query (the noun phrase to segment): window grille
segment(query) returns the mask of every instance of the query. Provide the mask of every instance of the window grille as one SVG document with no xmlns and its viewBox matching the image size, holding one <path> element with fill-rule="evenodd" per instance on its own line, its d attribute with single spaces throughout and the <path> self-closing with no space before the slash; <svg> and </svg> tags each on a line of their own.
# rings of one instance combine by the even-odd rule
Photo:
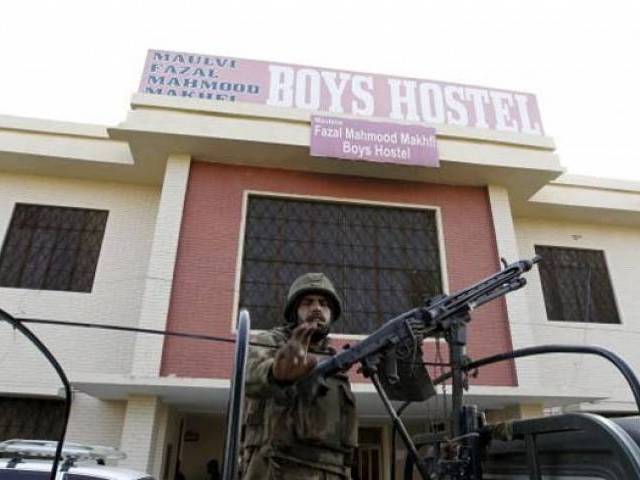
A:
<svg viewBox="0 0 640 480">
<path fill-rule="evenodd" d="M 291 283 L 298 276 L 307 272 L 325 272 L 334 283 L 344 303 L 343 318 L 333 326 L 333 333 L 364 334 L 371 332 L 385 321 L 420 304 L 426 298 L 442 292 L 439 246 L 435 212 L 429 210 L 252 196 L 248 202 L 245 231 L 240 298 L 240 305 L 251 310 L 253 328 L 266 330 L 282 323 L 284 299 Z"/>
<path fill-rule="evenodd" d="M 46 440 L 57 440 L 63 427 L 64 402 L 57 400 L 26 398 L 0 397 L 0 441 L 14 438 Z"/>
<path fill-rule="evenodd" d="M 75 208 L 24 204 L 16 204 L 13 215 L 0 256 L 0 286 L 6 287 L 85 292 L 91 292 L 108 214 L 108 211 Z"/>
<path fill-rule="evenodd" d="M 548 320 L 596 323 L 620 323 L 612 287 L 603 251 L 546 246 L 535 246 L 536 253 L 544 259 L 538 263 Z"/>
</svg>

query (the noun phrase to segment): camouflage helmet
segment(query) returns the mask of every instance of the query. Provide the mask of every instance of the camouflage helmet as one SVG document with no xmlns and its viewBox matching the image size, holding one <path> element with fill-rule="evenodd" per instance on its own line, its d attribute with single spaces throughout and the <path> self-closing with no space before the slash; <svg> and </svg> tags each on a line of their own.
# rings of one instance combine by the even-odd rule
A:
<svg viewBox="0 0 640 480">
<path fill-rule="evenodd" d="M 306 273 L 295 279 L 290 288 L 288 293 L 284 312 L 284 316 L 287 321 L 293 321 L 297 304 L 301 297 L 307 294 L 322 294 L 328 297 L 332 314 L 332 321 L 338 320 L 340 316 L 342 308 L 341 300 L 332 283 L 326 275 L 322 273 Z"/>
</svg>

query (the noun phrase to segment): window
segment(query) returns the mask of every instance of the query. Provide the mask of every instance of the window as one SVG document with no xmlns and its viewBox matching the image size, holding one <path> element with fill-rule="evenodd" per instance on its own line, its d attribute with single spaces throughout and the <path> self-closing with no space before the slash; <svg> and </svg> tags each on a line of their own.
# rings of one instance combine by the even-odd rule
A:
<svg viewBox="0 0 640 480">
<path fill-rule="evenodd" d="M 548 320 L 599 323 L 620 323 L 608 270 L 606 264 L 603 251 L 546 246 L 535 246 L 536 253 L 544 259 L 538 264 L 539 268 Z"/>
<path fill-rule="evenodd" d="M 28 439 L 57 440 L 64 426 L 64 401 L 56 400 L 33 398 L 8 397 L 0 396 L 0 441 L 17 438 Z"/>
<path fill-rule="evenodd" d="M 250 309 L 253 329 L 268 329 L 282 323 L 283 302 L 292 281 L 302 273 L 322 271 L 330 277 L 344 302 L 343 318 L 333 328 L 334 333 L 365 334 L 371 332 L 385 321 L 420 304 L 426 298 L 442 292 L 440 257 L 435 211 L 416 209 L 254 196 L 250 196 L 247 207 L 240 293 L 240 306 Z"/>
<path fill-rule="evenodd" d="M 91 292 L 105 228 L 108 212 L 100 210 L 21 204 L 17 203 L 0 256 L 0 286 L 6 287 L 85 292 Z"/>
</svg>

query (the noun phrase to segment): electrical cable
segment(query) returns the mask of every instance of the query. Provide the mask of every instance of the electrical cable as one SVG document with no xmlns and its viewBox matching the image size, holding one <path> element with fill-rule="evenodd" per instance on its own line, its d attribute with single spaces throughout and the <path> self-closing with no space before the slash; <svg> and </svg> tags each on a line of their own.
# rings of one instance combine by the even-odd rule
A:
<svg viewBox="0 0 640 480">
<path fill-rule="evenodd" d="M 18 318 L 18 322 L 40 325 L 47 325 L 71 327 L 106 330 L 147 334 L 169 336 L 187 338 L 206 341 L 215 341 L 229 343 L 235 343 L 236 339 L 232 338 L 199 334 L 133 327 L 127 327 L 114 325 L 94 323 L 65 321 L 29 318 Z M 439 362 L 422 362 L 426 366 L 437 366 L 441 368 L 450 364 Z M 278 348 L 272 345 L 263 344 L 256 342 L 248 342 L 252 346 L 256 346 L 268 348 Z M 411 402 L 405 402 L 398 410 L 398 415 L 402 415 L 403 411 L 408 407 Z M 396 434 L 396 429 L 394 425 L 392 441 L 395 446 Z M 395 470 L 391 475 L 395 478 Z"/>
<path fill-rule="evenodd" d="M 86 328 L 138 333 L 188 338 L 207 341 L 215 341 L 229 343 L 235 343 L 236 339 L 232 338 L 199 334 L 171 331 L 133 327 L 127 327 L 114 325 L 94 323 L 62 321 L 42 319 L 24 318 L 18 318 L 17 320 L 24 323 Z M 256 346 L 268 348 L 278 348 L 273 345 L 265 344 L 255 342 L 250 342 L 250 346 Z"/>
<path fill-rule="evenodd" d="M 188 338 L 199 340 L 235 343 L 236 339 L 215 336 L 149 329 L 102 324 L 51 320 L 28 318 L 16 318 L 0 308 L 0 320 L 4 320 L 30 340 L 47 359 L 56 371 L 64 386 L 65 395 L 64 402 L 64 419 L 62 431 L 58 441 L 50 476 L 50 480 L 55 480 L 56 474 L 62 454 L 62 450 L 69 422 L 72 398 L 70 383 L 62 367 L 53 355 L 31 330 L 26 327 L 23 323 L 97 329 L 130 332 Z M 268 348 L 278 348 L 272 345 L 251 342 L 250 345 Z"/>
<path fill-rule="evenodd" d="M 121 331 L 188 338 L 199 340 L 235 343 L 236 339 L 232 338 L 180 332 L 81 322 L 73 322 L 27 318 L 14 318 L 0 308 L 0 320 L 5 320 L 24 335 L 45 355 L 60 377 L 65 387 L 65 421 L 62 434 L 57 446 L 52 473 L 51 480 L 55 480 L 55 474 L 60 457 L 69 418 L 71 403 L 71 388 L 67 378 L 62 368 L 48 349 L 42 343 L 23 323 L 77 327 Z M 616 354 L 601 347 L 595 347 L 575 345 L 547 345 L 544 346 L 524 348 L 483 358 L 469 363 L 461 367 L 463 371 L 474 370 L 486 365 L 516 358 L 549 353 L 583 353 L 598 355 L 610 361 L 622 374 L 632 390 L 637 406 L 640 412 L 640 382 L 628 364 Z M 442 384 L 443 388 L 445 416 L 447 416 L 446 405 L 446 389 L 444 382 L 452 376 L 452 372 L 446 372 L 432 381 L 434 385 Z M 436 362 L 425 362 L 425 364 L 439 367 L 442 373 L 442 366 L 447 366 L 440 356 L 439 345 L 437 342 L 436 347 Z M 269 348 L 278 348 L 272 345 L 250 342 L 249 345 Z M 399 418 L 410 402 L 406 402 L 396 411 Z M 396 429 L 394 429 L 392 439 L 393 456 L 395 457 L 395 445 Z M 392 463 L 392 478 L 395 477 L 394 461 Z"/>
<path fill-rule="evenodd" d="M 499 362 L 528 356 L 553 353 L 567 353 L 590 354 L 596 355 L 604 358 L 614 364 L 614 365 L 624 377 L 632 392 L 639 412 L 640 412 L 640 381 L 626 361 L 615 353 L 602 347 L 575 345 L 545 345 L 541 346 L 524 348 L 487 357 L 471 362 L 461 367 L 463 371 L 473 370 L 486 365 Z M 445 381 L 452 377 L 452 372 L 447 372 L 432 381 L 436 385 Z"/>
<path fill-rule="evenodd" d="M 67 377 L 62 367 L 53 355 L 34 333 L 24 326 L 20 320 L 13 317 L 0 308 L 0 320 L 6 321 L 25 336 L 46 358 L 56 371 L 64 386 L 65 395 L 64 404 L 64 421 L 61 433 L 56 448 L 55 456 L 50 473 L 50 480 L 55 480 L 69 421 L 72 397 L 71 394 L 71 387 Z"/>
</svg>

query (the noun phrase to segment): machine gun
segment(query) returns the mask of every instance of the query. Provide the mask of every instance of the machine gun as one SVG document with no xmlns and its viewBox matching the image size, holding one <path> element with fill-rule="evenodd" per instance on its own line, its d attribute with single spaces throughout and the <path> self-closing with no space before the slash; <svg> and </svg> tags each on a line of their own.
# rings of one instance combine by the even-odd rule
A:
<svg viewBox="0 0 640 480">
<path fill-rule="evenodd" d="M 401 379 L 398 373 L 398 360 L 411 364 L 415 367 L 421 364 L 421 344 L 425 338 L 440 335 L 445 336 L 451 345 L 463 347 L 466 343 L 464 327 L 470 320 L 469 312 L 494 299 L 521 288 L 526 284 L 526 279 L 520 276 L 531 269 L 541 258 L 537 256 L 531 260 L 521 260 L 508 265 L 503 259 L 504 269 L 489 277 L 465 289 L 450 295 L 441 295 L 426 300 L 425 305 L 410 310 L 390 320 L 359 343 L 319 363 L 311 373 L 296 384 L 296 388 L 318 394 L 317 389 L 322 388 L 324 379 L 338 372 L 347 370 L 359 361 L 363 363 L 363 374 L 372 378 L 378 364 L 382 362 L 384 378 L 392 400 L 407 400 L 406 396 L 408 392 L 411 401 L 424 400 L 434 393 L 429 386 L 422 384 L 417 391 L 406 392 L 402 399 L 391 387 L 400 383 Z M 464 362 L 464 349 L 457 349 L 460 356 L 452 358 L 452 364 Z M 418 380 L 429 377 L 413 375 Z"/>
<path fill-rule="evenodd" d="M 466 327 L 471 319 L 470 312 L 481 305 L 521 288 L 526 284 L 526 279 L 521 276 L 541 259 L 537 256 L 530 260 L 522 260 L 509 264 L 504 260 L 502 270 L 465 289 L 450 295 L 441 295 L 426 300 L 425 304 L 404 313 L 388 321 L 365 339 L 353 346 L 319 363 L 309 375 L 292 386 L 290 394 L 321 395 L 326 387 L 324 381 L 329 376 L 347 370 L 357 363 L 361 363 L 363 375 L 372 381 L 417 468 L 425 479 L 431 478 L 435 466 L 426 464 L 421 458 L 407 431 L 389 400 L 421 401 L 435 395 L 435 390 L 423 363 L 421 346 L 424 339 L 436 336 L 445 338 L 449 346 L 452 383 L 452 405 L 451 430 L 453 438 L 462 437 L 478 426 L 473 410 L 462 408 L 462 395 L 466 385 L 463 367 L 471 361 L 466 355 Z M 474 442 L 465 441 L 465 452 L 459 460 L 447 460 L 446 470 L 463 472 L 469 470 L 470 475 L 460 478 L 481 478 L 471 472 L 479 469 L 479 454 L 473 446 Z M 436 468 L 442 470 L 443 465 Z"/>
<path fill-rule="evenodd" d="M 457 293 L 429 298 L 425 303 L 390 320 L 360 342 L 319 363 L 310 374 L 287 389 L 286 395 L 322 395 L 326 387 L 325 379 L 359 363 L 364 376 L 372 381 L 407 451 L 404 479 L 411 480 L 416 467 L 423 480 L 481 480 L 485 478 L 525 478 L 541 480 L 543 475 L 569 474 L 568 478 L 584 478 L 585 472 L 603 474 L 603 478 L 621 479 L 640 478 L 640 428 L 636 419 L 618 424 L 598 415 L 574 414 L 538 419 L 517 421 L 509 425 L 511 441 L 499 442 L 501 435 L 484 423 L 475 406 L 463 406 L 463 391 L 468 388 L 466 372 L 494 363 L 526 356 L 553 353 L 595 354 L 612 362 L 626 379 L 640 409 L 640 383 L 630 367 L 616 354 L 603 348 L 577 345 L 552 345 L 526 348 L 472 361 L 466 354 L 466 328 L 471 319 L 470 312 L 481 305 L 522 287 L 527 283 L 523 275 L 542 259 L 536 257 L 508 264 L 503 259 L 503 270 Z M 405 401 L 402 408 L 411 402 L 426 400 L 435 395 L 435 385 L 451 379 L 451 399 L 450 424 L 446 433 L 428 433 L 411 438 L 391 400 Z M 245 365 L 249 339 L 250 322 L 248 312 L 244 310 L 240 313 L 234 373 L 229 404 L 225 456 L 224 480 L 236 480 L 237 439 L 240 429 Z M 450 371 L 433 380 L 429 376 L 422 357 L 422 341 L 431 337 L 443 338 L 448 343 Z M 590 466 L 581 465 L 572 471 L 576 448 L 598 444 L 598 458 L 594 452 L 589 453 L 594 459 Z M 556 444 L 566 437 L 571 440 L 563 450 Z M 603 464 L 612 471 L 605 475 Z M 426 456 L 418 450 L 427 447 Z"/>
</svg>

